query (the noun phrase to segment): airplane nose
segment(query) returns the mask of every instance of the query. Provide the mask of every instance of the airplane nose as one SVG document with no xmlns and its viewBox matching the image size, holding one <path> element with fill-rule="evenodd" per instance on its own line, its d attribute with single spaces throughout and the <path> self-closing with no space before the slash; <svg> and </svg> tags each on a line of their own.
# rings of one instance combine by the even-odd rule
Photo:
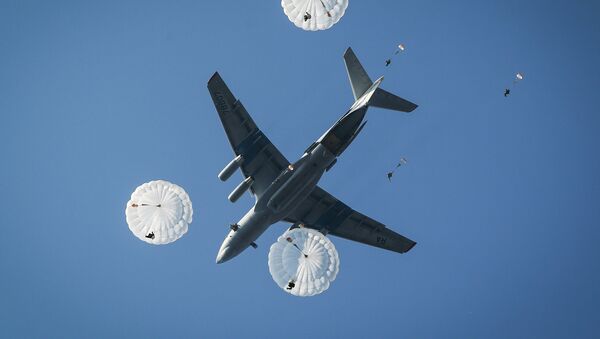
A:
<svg viewBox="0 0 600 339">
<path fill-rule="evenodd" d="M 230 247 L 228 246 L 226 246 L 220 249 L 216 258 L 216 263 L 219 264 L 224 262 L 230 259 L 231 255 L 230 254 Z"/>
</svg>

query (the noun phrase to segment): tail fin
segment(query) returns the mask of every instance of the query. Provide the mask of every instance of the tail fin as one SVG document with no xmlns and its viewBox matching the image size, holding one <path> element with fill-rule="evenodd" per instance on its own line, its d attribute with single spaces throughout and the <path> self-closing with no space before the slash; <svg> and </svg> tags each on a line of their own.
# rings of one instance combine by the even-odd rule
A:
<svg viewBox="0 0 600 339">
<path fill-rule="evenodd" d="M 359 101 L 363 95 L 371 89 L 373 83 L 351 48 L 348 48 L 344 54 L 344 59 L 349 79 L 355 100 Z M 380 88 L 376 88 L 368 100 L 368 105 L 387 109 L 405 112 L 411 112 L 419 106 L 411 102 L 397 96 Z"/>
<path fill-rule="evenodd" d="M 359 99 L 372 85 L 373 83 L 359 61 L 351 48 L 348 48 L 344 55 L 344 59 L 349 79 L 351 85 L 355 100 Z"/>
</svg>

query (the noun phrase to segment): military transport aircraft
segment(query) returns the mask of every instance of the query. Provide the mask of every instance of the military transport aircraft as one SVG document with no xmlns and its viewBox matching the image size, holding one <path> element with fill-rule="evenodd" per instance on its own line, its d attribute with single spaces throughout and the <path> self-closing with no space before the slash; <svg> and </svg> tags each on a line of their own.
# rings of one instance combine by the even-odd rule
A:
<svg viewBox="0 0 600 339">
<path fill-rule="evenodd" d="M 245 178 L 232 192 L 227 199 L 235 203 L 248 188 L 256 199 L 255 204 L 238 223 L 233 224 L 216 257 L 216 263 L 222 263 L 236 256 L 250 246 L 256 248 L 255 240 L 271 225 L 279 221 L 292 222 L 291 228 L 305 227 L 366 244 L 401 253 L 408 251 L 417 243 L 389 229 L 384 225 L 352 209 L 317 185 L 324 172 L 329 171 L 343 152 L 365 126 L 363 120 L 369 106 L 407 112 L 413 111 L 417 105 L 379 88 L 383 76 L 373 83 L 350 47 L 343 56 L 355 100 L 350 109 L 328 130 L 317 140 L 310 145 L 299 160 L 291 164 L 259 129 L 240 101 L 235 98 L 218 73 L 214 74 L 208 82 L 208 88 L 230 143 L 236 156 L 217 176 L 224 182 L 240 167 Z"/>
</svg>

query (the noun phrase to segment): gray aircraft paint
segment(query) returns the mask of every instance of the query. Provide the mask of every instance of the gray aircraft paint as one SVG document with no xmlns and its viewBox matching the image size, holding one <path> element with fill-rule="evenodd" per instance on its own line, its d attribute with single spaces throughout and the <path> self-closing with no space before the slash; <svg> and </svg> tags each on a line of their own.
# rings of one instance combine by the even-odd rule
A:
<svg viewBox="0 0 600 339">
<path fill-rule="evenodd" d="M 356 100 L 348 111 L 314 143 L 308 148 L 299 160 L 282 169 L 278 176 L 265 187 L 261 187 L 259 195 L 256 189 L 252 190 L 256 198 L 256 203 L 227 235 L 220 248 L 216 258 L 216 263 L 222 263 L 235 257 L 251 245 L 271 225 L 284 219 L 298 208 L 314 190 L 325 171 L 330 169 L 337 159 L 353 141 L 364 126 L 363 120 L 370 105 L 407 112 L 414 110 L 416 105 L 378 88 L 384 77 L 372 82 L 349 47 L 344 56 L 347 70 Z M 227 180 L 241 163 L 251 163 L 254 157 L 258 156 L 262 150 L 271 144 L 260 130 L 253 131 L 248 127 L 248 135 L 238 144 L 234 144 L 230 131 L 224 121 L 224 126 L 236 154 L 245 154 L 244 158 L 238 155 L 219 175 L 220 180 Z M 227 119 L 238 116 L 240 126 L 249 126 L 248 119 L 253 124 L 250 117 L 245 120 L 240 110 L 247 114 L 238 99 L 231 106 L 227 101 L 228 97 L 235 99 L 218 74 L 214 74 L 209 81 L 208 87 L 218 112 Z M 370 240 L 369 244 L 403 253 L 411 249 L 415 243 L 399 235 L 401 242 L 411 242 L 400 250 L 384 246 L 388 237 L 394 237 L 395 233 L 382 227 L 386 230 L 377 229 L 378 234 L 386 235 Z M 353 210 L 346 208 L 344 212 L 344 219 L 351 214 Z M 241 193 L 239 187 L 231 194 L 236 196 Z M 335 206 L 346 206 L 338 201 Z M 341 236 L 352 238 L 342 233 Z"/>
</svg>

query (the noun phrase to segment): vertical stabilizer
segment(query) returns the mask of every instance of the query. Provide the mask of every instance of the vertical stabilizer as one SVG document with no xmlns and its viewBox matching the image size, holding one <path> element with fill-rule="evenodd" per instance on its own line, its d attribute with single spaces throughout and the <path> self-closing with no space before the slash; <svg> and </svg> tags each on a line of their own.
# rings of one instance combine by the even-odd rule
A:
<svg viewBox="0 0 600 339">
<path fill-rule="evenodd" d="M 355 100 L 359 99 L 371 86 L 373 83 L 350 47 L 346 51 L 344 55 L 344 59 L 349 79 L 352 89 Z"/>
</svg>

